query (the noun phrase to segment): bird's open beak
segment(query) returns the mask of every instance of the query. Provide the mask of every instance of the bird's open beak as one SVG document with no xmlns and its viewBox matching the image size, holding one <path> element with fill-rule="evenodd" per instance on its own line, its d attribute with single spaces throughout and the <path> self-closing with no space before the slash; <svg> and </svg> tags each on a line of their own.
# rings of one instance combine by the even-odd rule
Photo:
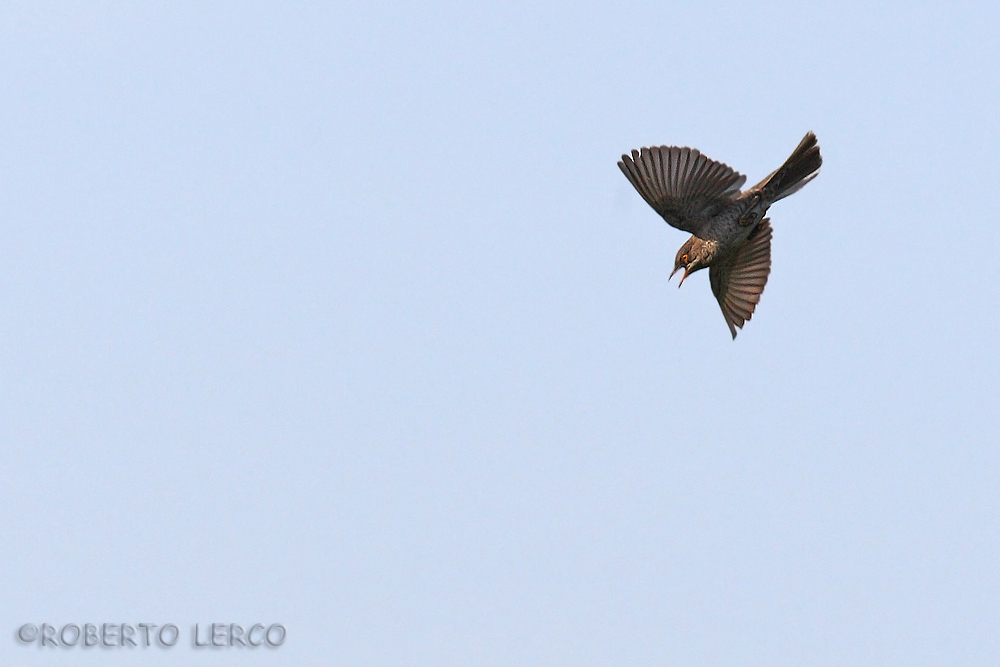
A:
<svg viewBox="0 0 1000 667">
<path fill-rule="evenodd" d="M 668 278 L 668 282 L 671 278 L 672 280 L 673 275 L 677 272 L 680 267 L 681 266 L 676 266 Z"/>
<path fill-rule="evenodd" d="M 690 273 L 689 269 L 685 267 L 684 273 L 683 274 L 677 287 L 680 288 L 684 281 Z M 671 274 L 671 278 L 675 272 L 682 267 L 676 267 Z"/>
</svg>

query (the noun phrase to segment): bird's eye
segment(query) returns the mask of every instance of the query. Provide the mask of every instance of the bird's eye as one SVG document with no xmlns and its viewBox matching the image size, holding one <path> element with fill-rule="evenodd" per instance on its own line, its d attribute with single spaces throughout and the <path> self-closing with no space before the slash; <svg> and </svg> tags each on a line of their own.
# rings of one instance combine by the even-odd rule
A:
<svg viewBox="0 0 1000 667">
<path fill-rule="evenodd" d="M 689 258 L 688 254 L 683 254 L 681 258 L 681 262 L 685 264 L 687 264 L 689 260 Z"/>
</svg>

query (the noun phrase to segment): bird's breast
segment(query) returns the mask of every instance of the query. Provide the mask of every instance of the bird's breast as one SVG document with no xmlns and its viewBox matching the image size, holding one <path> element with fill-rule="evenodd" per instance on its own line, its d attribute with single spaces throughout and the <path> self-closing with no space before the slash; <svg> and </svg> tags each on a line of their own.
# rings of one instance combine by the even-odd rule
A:
<svg viewBox="0 0 1000 667">
<path fill-rule="evenodd" d="M 722 212 L 713 219 L 706 230 L 705 239 L 715 241 L 719 244 L 719 251 L 723 254 L 738 247 L 745 241 L 756 225 L 745 225 L 738 224 L 744 212 L 741 207 L 734 206 Z"/>
</svg>

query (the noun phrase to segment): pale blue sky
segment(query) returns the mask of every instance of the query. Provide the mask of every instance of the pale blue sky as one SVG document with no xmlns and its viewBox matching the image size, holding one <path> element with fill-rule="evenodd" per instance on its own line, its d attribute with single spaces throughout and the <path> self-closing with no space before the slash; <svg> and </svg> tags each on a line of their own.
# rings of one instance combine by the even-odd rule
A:
<svg viewBox="0 0 1000 667">
<path fill-rule="evenodd" d="M 0 664 L 592 665 L 995 665 L 1000 658 L 1000 473 L 997 333 L 1000 329 L 1000 227 L 995 200 L 1000 144 L 1000 11 L 995 3 L 607 3 L 135 3 L 16 3 L 0 11 L 0 498 Z M 825 163 L 818 180 L 773 208 L 773 272 L 757 312 L 734 343 L 702 272 L 678 288 L 666 279 L 684 234 L 665 225 L 636 194 L 615 165 L 621 153 L 647 144 L 688 144 L 758 180 L 780 164 L 808 129 L 817 133 Z M 14 632 L 24 623 L 175 622 L 186 634 L 175 649 L 57 650 L 18 645 Z M 290 635 L 280 650 L 196 652 L 185 640 L 195 622 L 284 623 Z"/>
</svg>

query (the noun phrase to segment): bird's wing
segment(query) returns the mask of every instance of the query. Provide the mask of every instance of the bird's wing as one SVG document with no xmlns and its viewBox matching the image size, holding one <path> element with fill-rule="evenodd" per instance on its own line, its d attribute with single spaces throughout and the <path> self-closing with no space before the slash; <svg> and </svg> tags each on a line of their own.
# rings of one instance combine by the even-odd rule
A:
<svg viewBox="0 0 1000 667">
<path fill-rule="evenodd" d="M 767 217 L 755 229 L 744 245 L 727 261 L 710 266 L 710 283 L 734 339 L 736 335 L 736 327 L 742 328 L 746 320 L 750 320 L 763 291 L 770 272 L 771 262 L 770 254 L 772 230 Z"/>
<path fill-rule="evenodd" d="M 622 171 L 646 202 L 672 226 L 696 235 L 700 233 L 707 221 L 736 197 L 746 178 L 725 164 L 711 160 L 695 149 L 678 147 L 660 146 L 631 151 L 631 155 L 623 155 L 618 164 Z"/>
</svg>

